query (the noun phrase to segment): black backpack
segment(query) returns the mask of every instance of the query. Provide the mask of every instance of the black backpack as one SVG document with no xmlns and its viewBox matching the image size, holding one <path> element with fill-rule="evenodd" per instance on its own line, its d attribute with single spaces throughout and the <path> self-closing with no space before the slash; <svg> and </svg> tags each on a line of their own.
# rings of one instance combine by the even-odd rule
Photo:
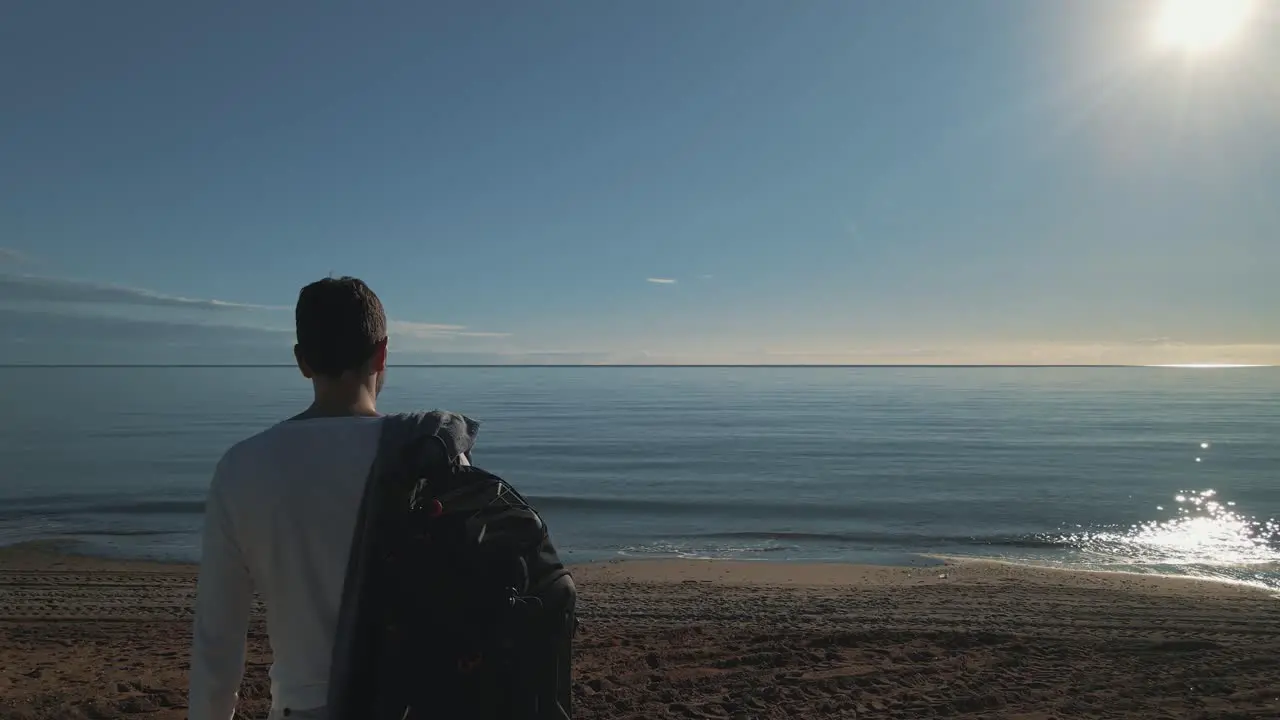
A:
<svg viewBox="0 0 1280 720">
<path fill-rule="evenodd" d="M 333 657 L 327 715 L 330 720 L 563 720 L 571 718 L 571 649 L 577 626 L 575 585 L 551 543 L 546 526 L 532 506 L 503 479 L 476 467 L 461 464 L 457 458 L 467 456 L 477 425 L 460 415 L 437 413 L 385 417 L 378 456 L 369 477 L 351 549 Z"/>
</svg>

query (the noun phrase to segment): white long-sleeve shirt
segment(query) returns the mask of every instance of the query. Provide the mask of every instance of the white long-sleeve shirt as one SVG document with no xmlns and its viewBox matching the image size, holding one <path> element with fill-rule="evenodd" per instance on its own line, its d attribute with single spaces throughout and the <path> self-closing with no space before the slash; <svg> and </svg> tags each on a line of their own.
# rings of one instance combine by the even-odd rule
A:
<svg viewBox="0 0 1280 720">
<path fill-rule="evenodd" d="M 267 628 L 274 661 L 270 671 L 273 709 L 307 710 L 325 705 L 328 676 L 349 550 L 365 482 L 377 450 L 381 418 L 342 417 L 287 421 L 233 446 L 218 463 L 208 495 L 195 612 L 189 695 L 189 720 L 229 720 L 233 715 L 244 670 L 246 638 L 253 592 L 256 588 L 265 604 Z"/>
</svg>

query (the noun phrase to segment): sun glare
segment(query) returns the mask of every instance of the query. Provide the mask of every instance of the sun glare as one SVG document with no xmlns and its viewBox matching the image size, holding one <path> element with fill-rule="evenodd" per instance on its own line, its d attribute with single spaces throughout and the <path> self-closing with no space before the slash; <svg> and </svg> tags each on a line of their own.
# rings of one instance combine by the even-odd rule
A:
<svg viewBox="0 0 1280 720">
<path fill-rule="evenodd" d="M 1160 47 L 1195 54 L 1205 53 L 1221 49 L 1229 45 L 1245 28 L 1253 11 L 1256 0 L 1163 0 L 1156 20 L 1155 31 L 1155 40 Z"/>
</svg>

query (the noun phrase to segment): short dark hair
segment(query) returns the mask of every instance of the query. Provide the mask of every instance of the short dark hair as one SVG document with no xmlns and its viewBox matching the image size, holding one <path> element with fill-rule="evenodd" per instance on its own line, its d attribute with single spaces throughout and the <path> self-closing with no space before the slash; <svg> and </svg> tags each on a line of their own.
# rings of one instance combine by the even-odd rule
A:
<svg viewBox="0 0 1280 720">
<path fill-rule="evenodd" d="M 326 278 L 307 285 L 300 291 L 295 313 L 297 342 L 301 357 L 316 375 L 335 378 L 360 367 L 370 359 L 380 343 L 387 339 L 387 321 L 383 307 L 377 295 L 360 279 L 345 276 L 338 278 Z"/>
</svg>

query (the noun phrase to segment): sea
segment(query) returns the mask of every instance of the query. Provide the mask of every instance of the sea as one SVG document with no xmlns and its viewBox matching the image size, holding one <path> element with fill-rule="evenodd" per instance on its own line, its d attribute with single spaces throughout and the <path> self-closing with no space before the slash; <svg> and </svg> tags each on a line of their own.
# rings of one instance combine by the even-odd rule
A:
<svg viewBox="0 0 1280 720">
<path fill-rule="evenodd" d="M 441 408 L 462 412 L 483 423 L 473 462 L 510 480 L 541 510 L 564 557 L 574 563 L 638 557 L 933 565 L 946 557 L 973 557 L 1044 566 L 1189 575 L 1280 589 L 1280 368 L 562 367 L 391 367 L 379 405 L 386 412 Z M 293 367 L 8 367 L 0 370 L 0 544 L 53 540 L 95 555 L 197 561 L 203 501 L 214 465 L 228 446 L 303 409 L 311 388 Z"/>
</svg>

